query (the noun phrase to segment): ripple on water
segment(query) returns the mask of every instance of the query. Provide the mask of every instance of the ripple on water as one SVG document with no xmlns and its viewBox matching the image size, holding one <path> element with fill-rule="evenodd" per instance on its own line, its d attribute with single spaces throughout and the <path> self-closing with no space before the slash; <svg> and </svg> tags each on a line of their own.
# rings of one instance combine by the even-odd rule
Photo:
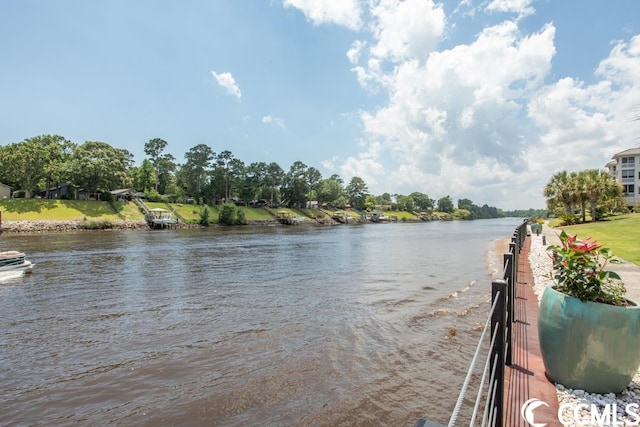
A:
<svg viewBox="0 0 640 427">
<path fill-rule="evenodd" d="M 78 233 L 13 237 L 12 245 L 29 254 L 39 267 L 33 274 L 0 284 L 0 391 L 5 399 L 2 421 L 10 424 L 179 425 L 247 425 L 259 420 L 274 425 L 336 425 L 369 424 L 410 425 L 420 416 L 446 422 L 471 357 L 488 307 L 485 283 L 490 281 L 484 254 L 490 241 L 514 231 L 510 223 L 477 222 L 465 230 L 466 224 L 385 224 L 378 227 L 284 228 L 279 227 L 149 232 Z"/>
</svg>

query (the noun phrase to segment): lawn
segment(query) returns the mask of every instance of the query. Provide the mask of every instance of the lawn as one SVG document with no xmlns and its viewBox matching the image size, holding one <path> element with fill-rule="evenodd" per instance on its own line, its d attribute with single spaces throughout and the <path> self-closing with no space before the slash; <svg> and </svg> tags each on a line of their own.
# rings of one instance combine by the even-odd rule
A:
<svg viewBox="0 0 640 427">
<path fill-rule="evenodd" d="M 405 211 L 385 211 L 380 213 L 390 217 L 395 217 L 400 221 L 414 221 L 419 220 L 418 216 L 414 213 Z"/>
<path fill-rule="evenodd" d="M 143 214 L 138 207 L 134 202 L 115 202 L 114 205 L 118 208 L 119 216 L 122 219 L 129 221 L 142 221 L 145 219 Z"/>
<path fill-rule="evenodd" d="M 71 221 L 87 219 L 117 220 L 122 219 L 129 221 L 144 221 L 144 215 L 134 202 L 114 202 L 113 206 L 118 210 L 117 213 L 108 202 L 98 201 L 60 200 L 26 199 L 1 199 L 0 204 L 1 219 L 5 221 Z M 167 204 L 160 202 L 145 202 L 148 208 L 174 209 L 187 223 L 197 223 L 200 219 L 200 215 L 205 206 L 201 205 L 181 204 Z M 243 211 L 247 220 L 272 220 L 273 216 L 262 208 L 236 207 Z M 209 210 L 209 220 L 215 222 L 219 219 L 219 206 L 211 206 Z"/>
<path fill-rule="evenodd" d="M 204 209 L 205 205 L 177 204 L 170 204 L 169 206 L 174 210 L 188 223 L 199 223 L 201 213 Z M 246 221 L 247 220 L 272 220 L 273 218 L 268 212 L 261 208 L 255 208 L 238 206 L 235 208 L 244 211 Z M 208 206 L 209 212 L 209 220 L 212 222 L 217 222 L 219 217 L 219 212 L 220 206 Z M 147 203 L 148 208 L 159 207 L 167 210 L 167 205 L 160 203 Z"/>
<path fill-rule="evenodd" d="M 592 237 L 605 246 L 613 250 L 614 254 L 633 263 L 640 264 L 640 214 L 625 214 L 611 217 L 605 220 L 592 223 L 579 224 L 570 226 L 562 227 L 567 233 L 572 235 L 577 234 L 579 238 L 583 238 Z"/>
<path fill-rule="evenodd" d="M 313 208 L 308 208 L 310 209 L 300 209 L 300 211 L 311 218 L 315 218 L 319 220 L 326 220 L 330 219 L 330 216 L 324 212 L 322 210 Z"/>
<path fill-rule="evenodd" d="M 178 204 L 174 203 L 168 205 L 175 211 L 188 223 L 199 223 L 201 213 L 204 208 L 204 205 Z M 217 213 L 210 209 L 210 214 L 209 216 L 210 220 L 217 220 Z M 167 209 L 166 205 L 162 206 L 157 206 Z"/>
<path fill-rule="evenodd" d="M 246 220 L 272 220 L 274 219 L 272 215 L 264 209 L 260 208 L 242 207 L 236 207 L 244 212 Z"/>
<path fill-rule="evenodd" d="M 5 199 L 0 201 L 0 211 L 2 211 L 2 219 L 6 221 L 42 221 L 46 220 L 57 221 L 66 221 L 81 220 L 85 218 L 95 219 L 97 218 L 115 220 L 121 219 L 108 202 L 94 201 L 66 200 L 20 199 Z M 129 212 L 128 206 L 125 212 Z M 124 206 L 120 204 L 124 210 Z"/>
</svg>

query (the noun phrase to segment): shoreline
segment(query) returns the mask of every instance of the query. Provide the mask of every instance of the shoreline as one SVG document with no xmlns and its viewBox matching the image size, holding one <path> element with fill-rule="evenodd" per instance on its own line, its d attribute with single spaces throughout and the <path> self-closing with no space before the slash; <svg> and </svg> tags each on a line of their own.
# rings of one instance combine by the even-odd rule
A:
<svg viewBox="0 0 640 427">
<path fill-rule="evenodd" d="M 4 233 L 13 234 L 32 233 L 36 234 L 43 233 L 52 233 L 76 231 L 98 231 L 121 230 L 151 230 L 146 221 L 129 221 L 117 220 L 105 222 L 108 226 L 99 226 L 103 223 L 99 220 L 93 221 L 76 220 L 72 221 L 62 221 L 44 220 L 42 221 L 3 221 L 0 228 L 0 234 Z M 173 228 L 198 228 L 202 226 L 195 224 L 178 223 Z"/>
<path fill-rule="evenodd" d="M 81 231 L 152 230 L 144 220 L 113 220 L 96 218 L 98 219 L 68 220 L 59 221 L 53 220 L 23 220 L 17 221 L 3 220 L 0 224 L 0 233 L 14 234 L 31 233 L 36 234 Z M 179 222 L 173 225 L 168 229 L 194 229 L 212 227 L 227 227 L 224 225 L 220 225 L 216 223 L 212 223 L 207 226 L 203 226 L 198 224 Z M 257 220 L 253 220 L 247 220 L 246 226 L 272 227 L 281 225 L 276 219 L 265 219 Z M 322 227 L 344 225 L 338 222 L 327 224 L 310 220 L 301 223 L 305 225 Z M 398 221 L 409 223 L 424 223 L 425 221 L 418 220 L 418 221 L 411 220 L 409 221 Z M 502 263 L 501 252 L 496 252 Z M 507 249 L 509 239 L 504 238 Z M 497 244 L 494 250 L 498 251 Z M 497 239 L 497 242 L 503 239 Z"/>
</svg>

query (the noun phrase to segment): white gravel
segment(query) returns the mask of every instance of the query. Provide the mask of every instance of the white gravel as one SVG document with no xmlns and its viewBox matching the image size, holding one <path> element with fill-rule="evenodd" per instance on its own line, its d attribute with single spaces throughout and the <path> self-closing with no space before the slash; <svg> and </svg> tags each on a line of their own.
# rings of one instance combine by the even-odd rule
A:
<svg viewBox="0 0 640 427">
<path fill-rule="evenodd" d="M 566 388 L 560 384 L 556 384 L 557 395 L 562 414 L 561 424 L 569 426 L 617 426 L 640 425 L 640 368 L 629 386 L 619 394 L 610 393 L 605 395 L 588 393 L 582 390 L 574 390 Z M 552 266 L 551 260 L 543 243 L 543 236 L 531 235 L 531 244 L 529 260 L 534 279 L 534 291 L 538 297 L 539 302 L 545 287 L 552 283 L 550 277 Z M 597 410 L 593 409 L 593 404 Z M 615 417 L 612 412 L 616 412 Z"/>
</svg>

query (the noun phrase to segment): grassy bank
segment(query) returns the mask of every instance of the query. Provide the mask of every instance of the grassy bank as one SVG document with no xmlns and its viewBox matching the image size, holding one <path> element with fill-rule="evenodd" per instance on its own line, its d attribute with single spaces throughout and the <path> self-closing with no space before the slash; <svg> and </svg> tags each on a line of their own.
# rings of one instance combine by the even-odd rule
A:
<svg viewBox="0 0 640 427">
<path fill-rule="evenodd" d="M 605 246 L 613 250 L 615 255 L 619 256 L 624 259 L 640 265 L 640 214 L 626 214 L 608 218 L 606 220 L 593 223 L 588 223 L 562 227 L 567 233 L 572 235 L 577 234 L 579 238 L 583 238 L 592 237 Z M 551 221 L 550 225 L 555 224 Z"/>
<path fill-rule="evenodd" d="M 117 202 L 111 203 L 99 201 L 25 199 L 1 199 L 0 204 L 0 209 L 3 221 L 80 221 L 84 220 L 105 221 L 116 221 L 120 220 L 133 221 L 144 221 L 144 215 L 134 202 Z M 159 208 L 173 210 L 179 214 L 182 219 L 189 223 L 197 223 L 205 206 L 182 204 L 172 204 L 149 202 L 146 204 L 150 208 Z M 273 220 L 272 216 L 262 208 L 236 207 L 243 211 L 247 220 Z M 219 206 L 209 207 L 209 217 L 211 222 L 217 222 L 219 214 Z"/>
<path fill-rule="evenodd" d="M 71 200 L 16 199 L 5 199 L 0 201 L 0 209 L 3 221 L 77 221 L 85 219 L 118 220 L 122 219 L 133 220 L 145 220 L 143 216 L 134 205 L 133 209 L 128 203 L 114 203 L 113 206 L 106 202 Z"/>
</svg>

